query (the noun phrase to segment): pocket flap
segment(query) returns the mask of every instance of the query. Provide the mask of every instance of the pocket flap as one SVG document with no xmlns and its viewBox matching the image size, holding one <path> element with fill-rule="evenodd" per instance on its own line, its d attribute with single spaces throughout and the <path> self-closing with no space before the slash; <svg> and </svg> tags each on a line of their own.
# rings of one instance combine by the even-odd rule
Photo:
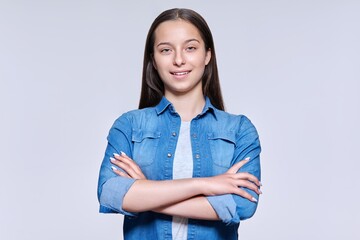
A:
<svg viewBox="0 0 360 240">
<path fill-rule="evenodd" d="M 208 139 L 211 140 L 215 140 L 220 139 L 234 144 L 235 146 L 236 140 L 234 132 L 215 132 L 213 133 L 209 133 L 208 135 Z"/>
<path fill-rule="evenodd" d="M 144 139 L 148 138 L 152 139 L 159 138 L 161 134 L 159 133 L 161 132 L 154 132 L 150 131 L 138 130 L 133 129 L 132 137 L 132 141 L 135 142 L 139 142 L 139 143 L 143 141 Z"/>
</svg>

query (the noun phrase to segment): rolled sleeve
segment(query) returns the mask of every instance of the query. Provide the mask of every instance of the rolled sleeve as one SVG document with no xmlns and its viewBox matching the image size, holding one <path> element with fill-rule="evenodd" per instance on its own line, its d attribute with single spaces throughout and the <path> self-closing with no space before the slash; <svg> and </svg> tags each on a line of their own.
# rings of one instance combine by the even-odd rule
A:
<svg viewBox="0 0 360 240">
<path fill-rule="evenodd" d="M 240 116 L 239 128 L 237 132 L 235 150 L 232 162 L 232 165 L 248 157 L 250 158 L 250 161 L 240 168 L 239 172 L 246 172 L 256 176 L 260 181 L 260 156 L 261 148 L 258 134 L 254 126 L 248 118 L 244 116 Z M 226 195 L 206 197 L 220 219 L 227 224 L 237 224 L 242 220 L 248 219 L 253 216 L 257 208 L 258 202 L 254 202 L 235 194 L 226 194 Z M 250 194 L 258 200 L 259 197 L 257 193 L 247 188 L 242 187 L 242 189 Z"/>
<path fill-rule="evenodd" d="M 242 116 L 240 124 L 240 128 L 238 134 L 235 153 L 234 157 L 235 161 L 233 162 L 237 162 L 248 157 L 250 158 L 250 161 L 240 168 L 239 172 L 246 172 L 251 174 L 261 180 L 260 160 L 260 156 L 261 148 L 259 138 L 257 131 L 255 127 L 247 117 Z M 253 202 L 249 200 L 237 195 L 233 195 L 234 200 L 237 206 L 237 214 L 240 220 L 244 220 L 249 218 L 254 215 L 258 205 L 258 202 Z M 242 188 L 250 194 L 259 201 L 259 197 L 257 193 L 247 188 Z"/>
<path fill-rule="evenodd" d="M 119 213 L 130 216 L 135 216 L 138 214 L 125 211 L 122 207 L 124 197 L 132 185 L 136 180 L 134 179 L 121 177 L 114 173 L 111 167 L 113 166 L 110 160 L 114 153 L 118 154 L 122 151 L 131 157 L 132 155 L 132 150 L 131 137 L 131 125 L 126 116 L 124 115 L 117 119 L 110 130 L 107 138 L 108 142 L 104 158 L 101 165 L 98 184 L 98 198 L 100 205 L 99 211 L 102 213 Z M 121 171 L 120 167 L 114 166 Z"/>
<path fill-rule="evenodd" d="M 115 177 L 106 181 L 102 187 L 102 191 L 99 198 L 100 206 L 100 213 L 119 213 L 130 216 L 135 216 L 138 214 L 134 213 L 128 212 L 122 209 L 123 201 L 125 195 L 129 189 L 135 181 L 135 179 L 126 178 L 120 177 Z"/>
<path fill-rule="evenodd" d="M 224 195 L 212 196 L 208 196 L 207 199 L 217 214 L 220 219 L 226 224 L 239 223 L 240 220 L 237 214 L 236 209 L 236 203 L 234 200 L 233 196 L 230 194 L 226 194 Z"/>
</svg>

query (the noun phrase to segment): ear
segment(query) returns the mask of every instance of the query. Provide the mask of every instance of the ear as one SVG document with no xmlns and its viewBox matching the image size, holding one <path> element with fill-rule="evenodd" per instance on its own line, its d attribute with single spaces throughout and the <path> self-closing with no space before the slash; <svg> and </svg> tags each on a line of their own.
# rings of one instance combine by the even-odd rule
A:
<svg viewBox="0 0 360 240">
<path fill-rule="evenodd" d="M 206 52 L 205 61 L 205 65 L 208 65 L 209 61 L 210 63 L 211 57 L 211 49 L 209 48 Z"/>
<path fill-rule="evenodd" d="M 153 55 L 152 53 L 151 58 L 153 67 L 157 70 L 157 66 Z"/>
</svg>

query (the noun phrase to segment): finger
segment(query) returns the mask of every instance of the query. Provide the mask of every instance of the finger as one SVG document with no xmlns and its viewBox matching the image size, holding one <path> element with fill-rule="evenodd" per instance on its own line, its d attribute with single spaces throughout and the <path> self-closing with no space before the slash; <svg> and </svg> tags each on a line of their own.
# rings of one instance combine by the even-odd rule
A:
<svg viewBox="0 0 360 240">
<path fill-rule="evenodd" d="M 123 152 L 121 152 L 121 155 L 117 158 L 121 161 L 122 161 L 132 167 L 137 173 L 137 174 L 142 175 L 143 175 L 141 169 L 137 163 L 129 157 Z"/>
<path fill-rule="evenodd" d="M 116 168 L 117 167 L 111 166 L 112 169 L 114 173 L 115 173 L 120 176 L 128 178 L 130 178 L 130 176 L 124 172 L 121 171 Z"/>
<path fill-rule="evenodd" d="M 245 172 L 239 172 L 241 173 L 237 173 L 233 176 L 237 179 L 241 179 L 250 181 L 257 185 L 259 187 L 261 187 L 262 184 L 261 183 L 256 176 L 253 175 L 249 173 Z"/>
<path fill-rule="evenodd" d="M 140 177 L 144 177 L 145 178 L 144 174 L 142 172 L 141 168 L 137 165 L 135 161 L 134 161 L 123 152 L 121 150 L 121 154 L 114 154 L 114 157 L 118 160 L 126 164 L 134 170 Z"/>
<path fill-rule="evenodd" d="M 133 168 L 134 172 L 137 165 L 132 160 L 127 157 L 126 159 L 125 156 L 127 155 L 121 156 L 123 155 L 115 154 L 114 152 L 114 158 L 110 157 L 110 160 L 114 162 L 116 164 L 120 164 L 122 163 L 128 165 L 127 167 Z"/>
<path fill-rule="evenodd" d="M 262 193 L 258 186 L 251 182 L 246 180 L 238 180 L 237 179 L 236 184 L 238 187 L 242 187 L 246 188 L 255 192 L 259 195 L 262 194 Z"/>
<path fill-rule="evenodd" d="M 249 200 L 250 201 L 255 202 L 259 201 L 257 199 L 250 194 L 244 190 L 240 188 L 239 188 L 233 193 L 236 194 Z"/>
<path fill-rule="evenodd" d="M 121 151 L 120 150 L 120 154 L 114 153 L 113 154 L 116 159 L 123 158 L 130 159 L 128 160 L 134 161 L 128 156 L 127 156 L 125 152 Z"/>
<path fill-rule="evenodd" d="M 134 169 L 132 166 L 125 163 L 121 161 L 117 160 L 113 158 L 110 158 L 112 163 L 119 167 L 127 174 L 132 178 L 135 179 L 146 179 L 145 175 L 140 171 L 139 173 L 135 170 Z"/>
<path fill-rule="evenodd" d="M 237 173 L 240 168 L 248 162 L 249 162 L 250 158 L 251 157 L 248 157 L 236 163 L 231 167 L 228 169 L 227 173 Z"/>
<path fill-rule="evenodd" d="M 110 159 L 111 163 L 112 163 L 117 166 L 123 170 L 132 178 L 139 178 L 138 174 L 136 173 L 132 167 L 125 163 L 121 161 L 115 159 L 111 157 Z"/>
<path fill-rule="evenodd" d="M 124 172 L 121 171 L 120 170 L 118 174 L 123 177 L 130 178 L 131 178 L 129 175 Z"/>
</svg>

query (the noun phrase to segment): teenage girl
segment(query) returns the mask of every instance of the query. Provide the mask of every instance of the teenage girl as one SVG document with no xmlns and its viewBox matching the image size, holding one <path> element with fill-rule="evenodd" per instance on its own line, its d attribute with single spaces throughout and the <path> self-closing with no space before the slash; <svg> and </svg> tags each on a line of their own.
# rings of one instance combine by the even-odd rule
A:
<svg viewBox="0 0 360 240">
<path fill-rule="evenodd" d="M 149 30 L 145 46 L 142 85 L 139 109 L 125 113 L 117 119 L 110 130 L 104 159 L 101 165 L 98 188 L 98 195 L 101 213 L 124 213 L 124 239 L 130 240 L 179 239 L 188 239 L 225 240 L 238 239 L 239 222 L 252 216 L 255 212 L 260 192 L 260 145 L 257 131 L 249 119 L 242 115 L 233 115 L 225 112 L 219 81 L 214 44 L 211 32 L 205 20 L 197 13 L 188 9 L 172 9 L 163 12 L 155 19 Z"/>
</svg>

